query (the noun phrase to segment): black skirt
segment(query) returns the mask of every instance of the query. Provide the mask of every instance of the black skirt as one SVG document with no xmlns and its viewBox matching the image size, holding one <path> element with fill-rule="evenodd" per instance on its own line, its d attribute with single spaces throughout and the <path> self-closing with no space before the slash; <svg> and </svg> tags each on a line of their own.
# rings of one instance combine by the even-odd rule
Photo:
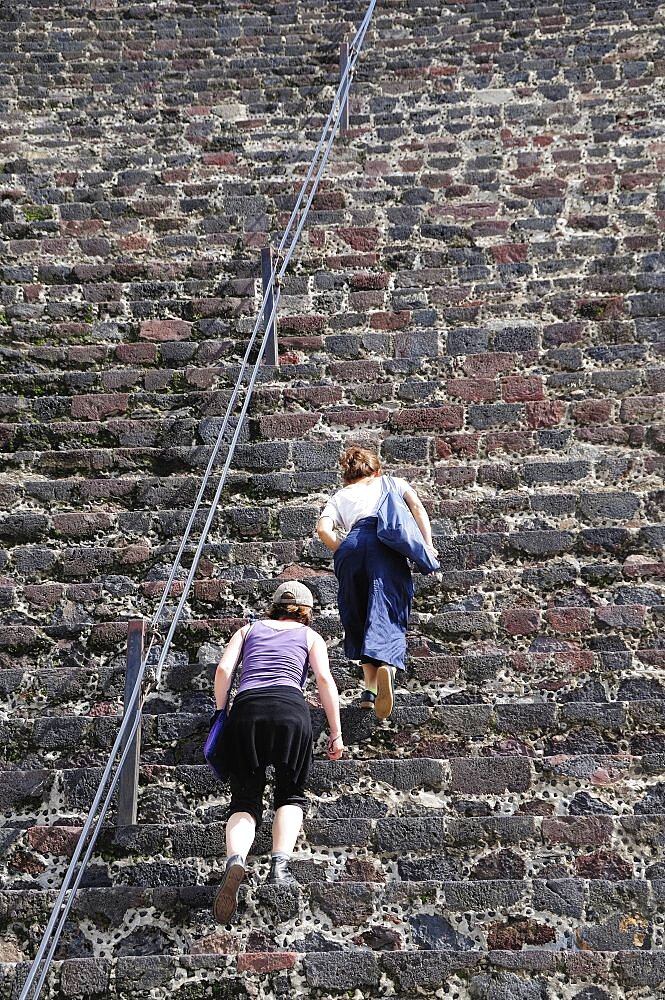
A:
<svg viewBox="0 0 665 1000">
<path fill-rule="evenodd" d="M 270 765 L 280 765 L 289 769 L 296 784 L 303 786 L 309 774 L 312 757 L 312 733 L 310 711 L 301 691 L 293 687 L 283 685 L 245 690 L 235 697 L 223 734 L 221 750 L 230 774 L 241 776 L 251 774 Z"/>
</svg>

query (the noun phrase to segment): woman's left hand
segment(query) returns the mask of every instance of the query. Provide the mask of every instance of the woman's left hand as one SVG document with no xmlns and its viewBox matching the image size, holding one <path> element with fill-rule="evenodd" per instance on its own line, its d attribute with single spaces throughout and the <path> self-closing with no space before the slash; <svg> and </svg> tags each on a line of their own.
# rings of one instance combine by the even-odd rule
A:
<svg viewBox="0 0 665 1000">
<path fill-rule="evenodd" d="M 334 739 L 331 737 L 328 742 L 327 749 L 327 753 L 328 759 L 335 761 L 341 759 L 345 748 L 343 742 L 342 734 L 341 734 Z"/>
</svg>

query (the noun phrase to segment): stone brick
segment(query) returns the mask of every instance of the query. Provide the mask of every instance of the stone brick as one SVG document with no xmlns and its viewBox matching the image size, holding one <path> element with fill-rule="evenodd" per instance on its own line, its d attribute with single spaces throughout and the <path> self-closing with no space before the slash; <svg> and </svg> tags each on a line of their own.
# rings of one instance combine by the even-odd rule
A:
<svg viewBox="0 0 665 1000">
<path fill-rule="evenodd" d="M 525 406 L 528 426 L 536 428 L 545 427 L 554 427 L 560 424 L 565 416 L 566 410 L 565 404 L 557 400 L 545 400 L 541 401 L 526 401 Z"/>
<path fill-rule="evenodd" d="M 549 608 L 545 614 L 547 622 L 554 631 L 563 634 L 572 634 L 589 630 L 591 623 L 591 609 L 585 608 Z"/>
<path fill-rule="evenodd" d="M 297 960 L 297 952 L 271 952 L 265 953 L 249 952 L 238 955 L 237 966 L 238 973 L 254 973 L 263 974 L 281 971 L 289 971 L 294 968 Z"/>
<path fill-rule="evenodd" d="M 286 439 L 299 439 L 316 426 L 320 418 L 319 414 L 301 413 L 303 414 L 282 414 L 271 416 L 263 416 L 259 418 L 260 431 L 262 436 Z"/>
<path fill-rule="evenodd" d="M 578 847 L 589 846 L 602 846 L 610 841 L 612 834 L 612 823 L 610 817 L 594 816 L 592 817 L 562 817 L 555 819 L 543 819 L 542 826 L 543 840 L 547 843 L 560 843 Z"/>
<path fill-rule="evenodd" d="M 449 395 L 455 397 L 474 402 L 491 401 L 497 399 L 497 388 L 495 383 L 492 379 L 472 378 L 454 378 L 447 381 L 447 390 Z"/>
<path fill-rule="evenodd" d="M 86 958 L 84 959 L 68 959 L 62 963 L 60 975 L 60 987 L 65 997 L 79 997 L 106 996 L 109 989 L 110 971 L 111 965 L 110 960 Z"/>
<path fill-rule="evenodd" d="M 156 342 L 176 341 L 189 339 L 191 335 L 192 323 L 181 320 L 149 320 L 141 323 L 139 336 L 144 340 Z"/>
<path fill-rule="evenodd" d="M 540 611 L 535 609 L 521 608 L 513 608 L 502 611 L 500 619 L 502 627 L 512 636 L 533 634 L 539 631 L 541 616 Z"/>
<path fill-rule="evenodd" d="M 516 758 L 508 759 L 492 758 L 490 767 L 486 766 L 491 762 L 471 759 L 458 758 L 451 760 L 451 791 L 473 794 L 501 794 L 507 791 L 525 791 L 530 787 L 532 778 L 529 760 Z"/>
<path fill-rule="evenodd" d="M 644 623 L 646 609 L 641 606 L 606 605 L 595 609 L 595 617 L 598 622 L 612 627 L 621 628 L 641 628 Z"/>
<path fill-rule="evenodd" d="M 396 426 L 401 430 L 444 430 L 462 428 L 464 419 L 464 411 L 462 406 L 451 404 L 445 406 L 427 407 L 419 409 L 403 409 L 399 411 L 395 419 Z"/>
<path fill-rule="evenodd" d="M 620 410 L 620 418 L 623 422 L 632 424 L 636 423 L 649 422 L 655 420 L 662 420 L 665 414 L 665 395 L 649 396 L 636 397 L 622 400 Z"/>
<path fill-rule="evenodd" d="M 122 393 L 100 393 L 73 397 L 71 405 L 71 414 L 73 418 L 93 421 L 106 419 L 107 417 L 120 415 L 126 413 L 129 407 L 130 394 Z"/>
<path fill-rule="evenodd" d="M 305 978 L 309 987 L 338 990 L 353 990 L 365 987 L 378 987 L 380 974 L 377 957 L 372 951 L 359 950 L 357 951 L 347 951 L 343 954 L 331 953 L 309 954 L 304 959 Z"/>
<path fill-rule="evenodd" d="M 533 400 L 542 400 L 544 395 L 542 378 L 539 376 L 509 376 L 501 379 L 501 394 L 504 401 L 508 403 L 532 401 Z"/>
<path fill-rule="evenodd" d="M 613 400 L 605 399 L 591 399 L 572 403 L 571 411 L 574 418 L 577 422 L 584 425 L 595 424 L 603 424 L 609 421 L 614 408 L 614 404 Z"/>
</svg>

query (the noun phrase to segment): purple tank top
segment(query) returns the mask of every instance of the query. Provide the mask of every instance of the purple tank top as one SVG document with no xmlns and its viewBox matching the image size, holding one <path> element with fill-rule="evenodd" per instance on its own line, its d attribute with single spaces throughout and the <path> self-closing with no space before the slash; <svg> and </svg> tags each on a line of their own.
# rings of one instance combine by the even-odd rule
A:
<svg viewBox="0 0 665 1000">
<path fill-rule="evenodd" d="M 284 685 L 303 690 L 309 665 L 306 626 L 290 629 L 274 629 L 260 621 L 254 623 L 247 634 L 244 642 L 240 680 L 237 693 L 250 689 L 262 688 L 277 685 Z"/>
</svg>

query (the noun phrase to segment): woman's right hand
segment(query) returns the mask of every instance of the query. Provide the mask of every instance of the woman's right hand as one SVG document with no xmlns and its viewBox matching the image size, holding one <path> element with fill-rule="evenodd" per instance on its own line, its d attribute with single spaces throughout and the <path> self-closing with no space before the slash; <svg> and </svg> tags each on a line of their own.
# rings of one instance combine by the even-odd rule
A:
<svg viewBox="0 0 665 1000">
<path fill-rule="evenodd" d="M 343 743 L 343 739 L 341 733 L 334 739 L 331 737 L 328 742 L 327 749 L 327 756 L 329 760 L 335 761 L 341 759 L 345 748 Z"/>
</svg>

